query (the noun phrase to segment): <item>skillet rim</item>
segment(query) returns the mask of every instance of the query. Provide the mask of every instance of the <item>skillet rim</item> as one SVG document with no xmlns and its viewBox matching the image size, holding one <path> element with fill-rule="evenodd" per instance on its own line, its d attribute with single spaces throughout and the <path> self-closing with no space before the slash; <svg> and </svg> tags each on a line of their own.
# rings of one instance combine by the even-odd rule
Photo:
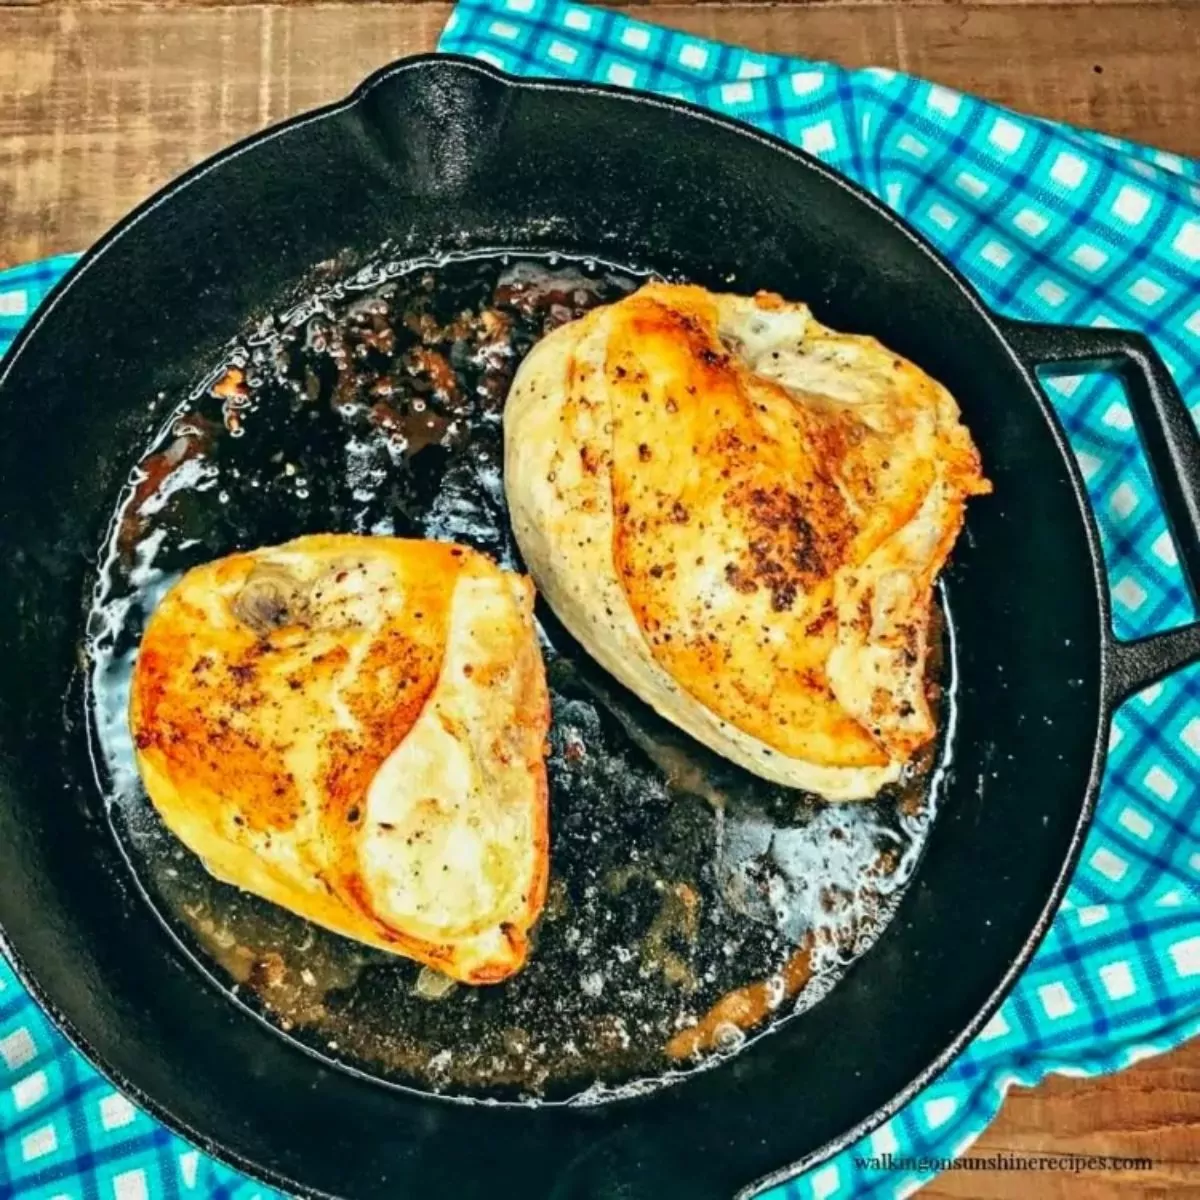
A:
<svg viewBox="0 0 1200 1200">
<path fill-rule="evenodd" d="M 1106 732 L 1118 702 L 1113 693 L 1114 653 L 1109 586 L 1097 524 L 1080 470 L 1059 419 L 1037 380 L 1036 370 L 1013 348 L 1004 325 L 1021 322 L 993 313 L 967 279 L 925 237 L 863 187 L 778 136 L 680 99 L 608 84 L 513 75 L 482 60 L 463 55 L 429 52 L 397 59 L 370 74 L 348 94 L 242 138 L 184 171 L 134 208 L 88 248 L 48 294 L 0 361 L 0 393 L 26 348 L 63 299 L 97 261 L 150 214 L 210 172 L 275 139 L 359 106 L 386 81 L 413 70 L 450 67 L 481 75 L 507 90 L 599 96 L 679 114 L 760 144 L 839 188 L 913 245 L 933 267 L 949 278 L 1016 369 L 1043 417 L 1064 466 L 1088 548 L 1099 621 L 1097 721 L 1086 787 L 1066 854 L 1040 914 L 1018 952 L 973 1018 L 913 1080 L 858 1124 L 800 1158 L 741 1187 L 735 1200 L 746 1200 L 762 1190 L 787 1182 L 850 1146 L 890 1119 L 958 1057 L 999 1007 L 1044 939 L 1072 876 L 1094 815 L 1107 752 Z M 87 1060 L 154 1118 L 214 1158 L 267 1185 L 316 1200 L 341 1200 L 336 1196 L 255 1162 L 194 1128 L 113 1068 L 42 989 L 0 926 L 0 947 L 23 985 L 52 1022 Z M 295 1049 L 305 1050 L 266 1022 L 260 1022 Z"/>
</svg>

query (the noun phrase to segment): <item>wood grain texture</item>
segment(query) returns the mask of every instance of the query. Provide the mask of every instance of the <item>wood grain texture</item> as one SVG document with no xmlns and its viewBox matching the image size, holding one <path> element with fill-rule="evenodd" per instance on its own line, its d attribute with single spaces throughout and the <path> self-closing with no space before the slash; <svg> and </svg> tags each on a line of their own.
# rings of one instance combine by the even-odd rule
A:
<svg viewBox="0 0 1200 1200">
<path fill-rule="evenodd" d="M 232 141 L 294 113 L 337 99 L 371 71 L 395 58 L 432 48 L 449 8 L 444 3 L 329 3 L 325 0 L 0 0 L 0 266 L 86 246 L 135 204 L 190 165 Z M 1200 155 L 1200 6 L 1185 0 L 817 0 L 783 5 L 653 2 L 652 19 L 692 32 L 783 54 L 898 67 L 1030 112 L 1093 127 L 1184 153 Z M 1132 1196 L 1200 1197 L 1200 1041 L 1107 1080 L 1052 1080 L 1034 1091 L 1017 1090 L 972 1153 L 1072 1153 L 1151 1157 L 1157 1163 L 1149 1173 L 947 1173 L 922 1195 L 963 1200 L 1115 1200 Z"/>
<path fill-rule="evenodd" d="M 0 8 L 11 6 L 67 7 L 108 9 L 148 7 L 171 10 L 183 10 L 208 7 L 282 7 L 293 8 L 328 4 L 331 0 L 0 0 Z M 897 7 L 960 7 L 964 0 L 737 0 L 741 3 L 770 4 L 773 8 L 797 7 Z M 1044 6 L 1048 3 L 1064 7 L 1071 6 L 1097 7 L 1129 4 L 1131 0 L 971 0 L 977 6 L 1020 7 Z M 592 4 L 629 9 L 677 6 L 685 0 L 588 0 Z M 402 4 L 409 6 L 427 3 L 438 3 L 442 0 L 341 0 L 342 3 Z M 729 7 L 727 0 L 686 0 L 690 7 Z M 1171 4 L 1174 0 L 1137 0 L 1140 7 Z"/>
<path fill-rule="evenodd" d="M 443 4 L 237 4 L 221 7 L 181 2 L 133 5 L 108 2 L 0 6 L 0 265 L 86 246 L 133 205 L 188 166 L 236 139 L 293 113 L 341 97 L 366 74 L 396 57 L 432 48 L 449 8 Z M 1152 3 L 907 3 L 854 1 L 775 6 L 656 3 L 654 19 L 689 31 L 778 53 L 899 67 L 1020 109 L 1086 125 L 1184 153 L 1200 154 L 1200 7 L 1189 0 L 1156 0 Z"/>
<path fill-rule="evenodd" d="M 1034 1090 L 1012 1090 L 999 1117 L 969 1151 L 972 1156 L 985 1157 L 1002 1153 L 1030 1156 L 1070 1154 L 1128 1158 L 1150 1158 L 1154 1164 L 1149 1171 L 1021 1172 L 947 1171 L 920 1192 L 923 1200 L 1129 1200 L 1133 1197 L 1178 1199 L 1200 1197 L 1200 1038 L 1168 1054 L 1159 1056 L 1121 1073 L 1094 1081 L 1053 1078 Z"/>
</svg>

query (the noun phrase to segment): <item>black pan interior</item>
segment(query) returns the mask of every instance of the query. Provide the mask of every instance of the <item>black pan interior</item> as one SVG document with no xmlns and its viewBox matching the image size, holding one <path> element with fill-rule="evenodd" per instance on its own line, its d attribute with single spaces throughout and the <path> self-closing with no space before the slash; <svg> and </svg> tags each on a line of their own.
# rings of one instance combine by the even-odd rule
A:
<svg viewBox="0 0 1200 1200">
<path fill-rule="evenodd" d="M 927 687 L 944 734 L 871 803 L 838 805 L 762 781 L 705 751 L 604 675 L 540 603 L 537 614 L 552 703 L 549 767 L 551 815 L 550 896 L 527 967 L 495 988 L 457 987 L 418 965 L 340 938 L 214 880 L 158 820 L 138 780 L 127 716 L 132 665 L 147 617 L 183 570 L 221 555 L 329 529 L 459 541 L 521 571 L 504 495 L 501 415 L 520 358 L 548 330 L 638 287 L 640 275 L 592 262 L 504 253 L 409 264 L 381 259 L 346 276 L 330 262 L 274 315 L 245 331 L 186 397 L 134 471 L 103 547 L 95 604 L 88 619 L 89 680 L 97 759 L 115 833 L 148 900 L 220 987 L 315 1052 L 392 1082 L 459 1097 L 594 1103 L 679 1080 L 824 996 L 885 925 L 915 869 L 936 809 L 944 759 L 953 752 L 952 626 L 934 632 Z"/>
<path fill-rule="evenodd" d="M 820 169 L 764 140 L 670 106 L 585 89 L 512 86 L 480 68 L 443 60 L 399 68 L 342 108 L 294 125 L 193 175 L 179 191 L 140 213 L 80 272 L 6 366 L 0 402 L 13 434 L 0 442 L 0 848 L 0 923 L 25 972 L 67 1025 L 124 1084 L 207 1147 L 291 1186 L 357 1197 L 413 1192 L 542 1196 L 718 1196 L 806 1156 L 887 1107 L 978 1022 L 1036 932 L 1074 850 L 1099 751 L 1100 606 L 1081 503 L 1045 405 L 972 297 L 902 229 Z M 237 331 L 272 310 L 324 258 L 354 266 L 389 239 L 398 258 L 508 246 L 628 263 L 738 291 L 764 287 L 807 300 L 829 325 L 874 334 L 946 383 L 959 399 L 997 493 L 974 506 L 946 582 L 959 648 L 958 731 L 941 814 L 917 878 L 882 937 L 826 1001 L 716 1069 L 649 1096 L 585 1109 L 468 1108 L 399 1093 L 320 1065 L 202 985 L 129 881 L 93 781 L 79 685 L 85 596 L 107 521 L 136 452 L 162 427 L 170 406 Z"/>
</svg>

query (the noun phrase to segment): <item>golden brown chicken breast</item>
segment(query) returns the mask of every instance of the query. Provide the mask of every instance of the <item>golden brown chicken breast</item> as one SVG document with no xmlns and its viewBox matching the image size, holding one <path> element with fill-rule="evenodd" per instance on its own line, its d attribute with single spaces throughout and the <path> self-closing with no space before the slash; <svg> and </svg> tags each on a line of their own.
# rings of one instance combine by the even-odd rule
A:
<svg viewBox="0 0 1200 1200">
<path fill-rule="evenodd" d="M 521 968 L 528 949 L 528 932 L 544 904 L 548 864 L 547 789 L 544 754 L 549 717 L 548 695 L 532 618 L 532 586 L 471 549 L 443 543 L 319 534 L 269 549 L 229 556 L 186 573 L 152 615 L 137 657 L 130 719 L 140 769 L 151 799 L 170 829 L 203 860 L 212 874 L 350 938 L 421 961 L 464 983 L 494 983 Z"/>
<path fill-rule="evenodd" d="M 765 778 L 841 800 L 869 797 L 893 779 L 935 731 L 924 684 L 933 583 L 962 525 L 965 498 L 988 490 L 974 445 L 947 390 L 870 338 L 835 333 L 816 322 L 806 307 L 764 293 L 753 298 L 712 294 L 698 287 L 652 284 L 555 331 L 536 346 L 518 371 L 505 411 L 506 489 L 516 537 L 536 584 L 567 628 L 605 668 L 678 726 L 728 758 Z"/>
</svg>

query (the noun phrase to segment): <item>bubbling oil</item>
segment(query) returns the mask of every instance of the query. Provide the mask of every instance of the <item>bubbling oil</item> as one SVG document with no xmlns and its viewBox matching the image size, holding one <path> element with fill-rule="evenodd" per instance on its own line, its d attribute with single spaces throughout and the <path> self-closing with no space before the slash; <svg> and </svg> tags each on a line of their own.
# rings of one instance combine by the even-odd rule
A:
<svg viewBox="0 0 1200 1200">
<path fill-rule="evenodd" d="M 551 694 L 551 884 L 528 964 L 516 977 L 486 989 L 453 985 L 426 967 L 353 943 L 215 879 L 163 826 L 138 779 L 127 719 L 131 674 L 144 624 L 167 589 L 190 567 L 225 554 L 327 531 L 426 537 L 467 543 L 515 570 L 522 568 L 503 500 L 501 417 L 507 388 L 522 357 L 547 330 L 634 290 L 646 274 L 598 263 L 500 252 L 425 262 L 378 260 L 351 274 L 323 267 L 320 282 L 239 336 L 187 396 L 130 473 L 104 547 L 88 624 L 91 726 L 113 831 L 147 899 L 190 954 L 229 994 L 310 1050 L 383 1080 L 467 1100 L 597 1104 L 667 1083 L 725 1058 L 821 998 L 884 928 L 916 866 L 937 806 L 947 731 L 896 786 L 867 804 L 837 805 L 756 779 L 686 738 L 597 668 L 540 603 L 537 613 Z M 929 684 L 945 728 L 953 724 L 954 655 L 950 623 L 941 621 Z"/>
</svg>

